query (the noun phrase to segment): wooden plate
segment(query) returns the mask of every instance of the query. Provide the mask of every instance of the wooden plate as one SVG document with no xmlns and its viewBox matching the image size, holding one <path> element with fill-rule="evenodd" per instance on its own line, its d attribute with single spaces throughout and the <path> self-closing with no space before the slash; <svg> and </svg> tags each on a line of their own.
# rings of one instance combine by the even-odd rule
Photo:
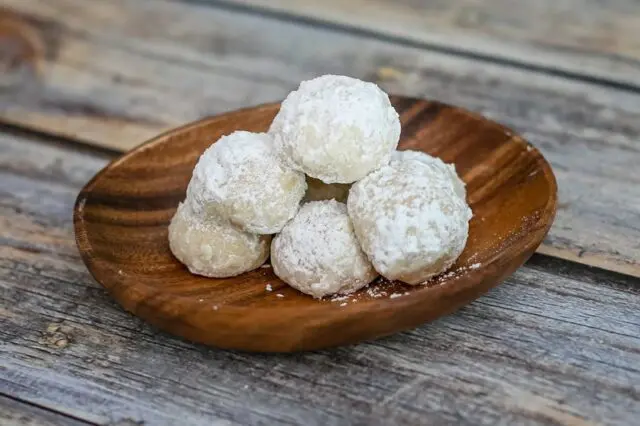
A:
<svg viewBox="0 0 640 426">
<path fill-rule="evenodd" d="M 391 97 L 404 125 L 399 149 L 421 150 L 453 163 L 467 184 L 469 202 L 474 212 L 467 247 L 451 271 L 433 280 L 429 285 L 412 287 L 399 283 L 378 282 L 342 301 L 317 301 L 287 286 L 267 266 L 234 278 L 210 279 L 191 275 L 170 253 L 167 240 L 167 226 L 178 204 L 182 200 L 194 166 L 200 154 L 219 137 L 235 130 L 265 131 L 278 110 L 278 104 L 264 105 L 198 121 L 156 137 L 111 163 L 88 183 L 78 196 L 74 212 L 77 245 L 89 270 L 124 308 L 162 329 L 190 340 L 220 347 L 254 351 L 284 352 L 315 349 L 358 342 L 405 330 L 454 311 L 494 287 L 527 260 L 541 242 L 552 223 L 556 207 L 556 182 L 550 166 L 537 150 L 507 128 L 467 111 L 439 103 L 402 97 Z M 265 289 L 268 283 L 274 289 L 270 292 Z"/>
</svg>

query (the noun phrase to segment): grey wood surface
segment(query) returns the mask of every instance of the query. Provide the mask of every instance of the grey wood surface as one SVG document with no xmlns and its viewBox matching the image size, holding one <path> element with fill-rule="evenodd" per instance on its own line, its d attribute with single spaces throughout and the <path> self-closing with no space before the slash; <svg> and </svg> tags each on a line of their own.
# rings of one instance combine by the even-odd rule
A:
<svg viewBox="0 0 640 426">
<path fill-rule="evenodd" d="M 281 19 L 302 19 L 319 25 L 363 32 L 379 38 L 394 40 L 398 43 L 415 44 L 519 67 L 540 69 L 583 79 L 595 79 L 614 85 L 626 85 L 637 89 L 640 85 L 640 6 L 636 0 L 609 0 L 605 1 L 583 0 L 482 0 L 419 0 L 324 0 L 321 4 L 313 0 L 201 0 L 213 4 L 245 6 L 253 13 L 270 12 Z"/>
<path fill-rule="evenodd" d="M 563 425 L 632 424 L 640 415 L 640 280 L 538 255 L 503 285 L 457 313 L 406 333 L 374 342 L 328 351 L 291 355 L 256 355 L 207 348 L 167 336 L 120 309 L 86 271 L 75 248 L 70 214 L 79 187 L 111 157 L 71 143 L 40 140 L 24 133 L 0 134 L 0 180 L 4 183 L 0 199 L 0 340 L 0 392 L 36 405 L 100 424 L 280 424 L 559 424 Z"/>
<path fill-rule="evenodd" d="M 176 2 L 156 0 L 96 1 L 86 8 L 83 1 L 3 0 L 14 12 L 5 16 L 11 40 L 16 42 L 16 66 L 10 69 L 8 88 L 0 93 L 0 119 L 117 149 L 125 149 L 162 130 L 202 116 L 281 98 L 301 80 L 330 71 L 378 81 L 387 91 L 413 96 L 434 98 L 478 111 L 518 130 L 538 146 L 552 164 L 559 181 L 560 207 L 555 225 L 539 252 L 640 277 L 640 190 L 640 169 L 636 166 L 640 160 L 640 95 L 636 91 L 440 52 L 423 47 L 413 47 L 372 37 L 219 7 L 217 1 Z"/>
<path fill-rule="evenodd" d="M 388 0 L 323 1 L 257 0 L 1 0 L 0 5 L 0 425 L 312 424 L 479 424 L 636 425 L 640 415 L 640 127 L 640 5 L 632 0 L 488 1 Z M 409 332 L 357 346 L 297 355 L 254 355 L 207 348 L 165 335 L 120 309 L 86 271 L 77 252 L 72 231 L 71 210 L 78 191 L 90 177 L 120 152 L 170 127 L 207 115 L 281 98 L 301 80 L 325 73 L 347 74 L 377 82 L 388 92 L 437 99 L 478 111 L 520 131 L 551 161 L 560 186 L 560 206 L 555 224 L 540 251 L 506 283 L 455 314 Z"/>
<path fill-rule="evenodd" d="M 7 426 L 85 426 L 93 424 L 82 421 L 26 403 L 0 395 L 0 425 Z"/>
</svg>

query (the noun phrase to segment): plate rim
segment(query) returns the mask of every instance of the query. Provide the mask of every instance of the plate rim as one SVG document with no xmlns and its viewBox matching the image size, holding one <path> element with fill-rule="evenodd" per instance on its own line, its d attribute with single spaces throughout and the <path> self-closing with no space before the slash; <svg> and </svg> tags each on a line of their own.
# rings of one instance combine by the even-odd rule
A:
<svg viewBox="0 0 640 426">
<path fill-rule="evenodd" d="M 515 142 L 527 144 L 527 151 L 533 151 L 537 166 L 544 174 L 550 195 L 534 225 L 535 231 L 515 240 L 526 239 L 526 244 L 521 250 L 517 250 L 505 256 L 504 249 L 490 260 L 484 261 L 479 268 L 456 275 L 435 285 L 422 285 L 410 286 L 411 290 L 409 297 L 386 298 L 372 299 L 343 306 L 328 299 L 324 299 L 316 304 L 302 308 L 298 306 L 286 304 L 279 306 L 240 306 L 232 304 L 223 304 L 224 308 L 217 311 L 222 318 L 225 311 L 234 316 L 241 312 L 263 313 L 286 310 L 295 311 L 305 310 L 306 316 L 313 316 L 331 309 L 333 318 L 344 319 L 358 315 L 369 315 L 390 310 L 394 311 L 423 303 L 435 297 L 439 293 L 457 292 L 468 287 L 478 287 L 489 278 L 492 283 L 481 294 L 501 283 L 517 269 L 521 267 L 543 241 L 554 221 L 557 210 L 558 189 L 556 179 L 550 164 L 538 149 L 509 127 L 464 108 L 433 100 L 395 95 L 390 95 L 392 99 L 416 101 L 425 101 L 430 104 L 436 104 L 456 110 L 473 119 L 482 121 L 501 131 L 508 137 L 502 144 Z M 92 190 L 102 177 L 132 157 L 166 142 L 171 136 L 253 112 L 279 108 L 280 102 L 270 102 L 199 119 L 165 131 L 149 139 L 109 162 L 86 183 L 77 195 L 73 210 L 73 219 L 75 240 L 83 262 L 95 280 L 108 290 L 110 294 L 122 307 L 147 321 L 152 322 L 147 315 L 142 315 L 129 306 L 120 295 L 112 277 L 105 275 L 106 271 L 98 266 L 95 261 L 83 211 L 83 207 Z M 165 303 L 154 307 L 154 312 L 167 318 L 172 317 Z M 155 294 L 170 294 L 137 280 L 133 287 L 141 286 Z M 497 279 L 495 272 L 503 262 L 509 263 L 516 262 L 516 266 L 511 272 L 502 267 L 503 271 Z M 192 306 L 191 297 L 171 294 L 173 300 L 185 300 L 187 305 Z M 188 326 L 200 326 L 184 317 Z M 468 280 L 469 273 L 473 274 L 474 278 Z"/>
</svg>

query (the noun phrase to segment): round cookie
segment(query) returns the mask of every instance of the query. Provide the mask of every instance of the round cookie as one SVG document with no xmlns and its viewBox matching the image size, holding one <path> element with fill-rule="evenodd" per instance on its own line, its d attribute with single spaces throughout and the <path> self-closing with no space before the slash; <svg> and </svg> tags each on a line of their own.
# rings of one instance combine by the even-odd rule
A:
<svg viewBox="0 0 640 426">
<path fill-rule="evenodd" d="M 465 184 L 458 175 L 454 164 L 448 164 L 441 160 L 440 158 L 432 156 L 420 151 L 405 150 L 403 151 L 395 151 L 392 155 L 390 163 L 406 161 L 419 161 L 427 164 L 431 164 L 444 170 L 450 175 L 456 194 L 466 201 L 466 186 Z"/>
<path fill-rule="evenodd" d="M 377 274 L 358 244 L 345 204 L 331 200 L 311 202 L 303 205 L 295 218 L 288 223 L 274 239 L 271 246 L 271 264 L 276 275 L 288 284 L 302 292 L 317 298 L 333 294 L 349 294 L 367 285 L 376 278 Z"/>
<path fill-rule="evenodd" d="M 337 183 L 329 184 L 325 183 L 320 180 L 307 176 L 306 178 L 307 186 L 307 190 L 303 199 L 303 203 L 314 201 L 330 200 L 333 199 L 339 202 L 346 202 L 348 197 L 349 190 L 351 185 L 349 184 L 341 184 Z"/>
<path fill-rule="evenodd" d="M 256 268 L 265 262 L 269 254 L 269 244 L 272 236 L 251 234 L 243 231 L 229 223 L 218 220 L 214 217 L 204 218 L 195 214 L 185 203 L 181 203 L 178 208 L 169 226 L 169 242 L 170 248 L 175 257 L 187 267 L 191 273 L 211 277 L 221 278 L 235 276 Z"/>
<path fill-rule="evenodd" d="M 187 190 L 187 199 L 195 213 L 221 217 L 248 232 L 260 234 L 273 234 L 279 232 L 288 220 L 296 214 L 306 189 L 305 178 L 303 174 L 288 167 L 280 161 L 274 150 L 272 138 L 268 134 L 237 131 L 221 138 L 204 152 L 197 163 Z"/>
<path fill-rule="evenodd" d="M 273 121 L 269 132 L 274 138 L 276 148 L 280 154 L 292 167 L 326 183 L 352 183 L 362 178 L 372 171 L 388 163 L 391 155 L 397 146 L 400 134 L 400 123 L 398 115 L 390 103 L 388 95 L 374 84 L 344 76 L 326 75 L 301 83 L 297 91 L 291 92 L 283 102 L 278 114 Z"/>
<path fill-rule="evenodd" d="M 442 167 L 430 161 L 400 160 L 396 160 L 374 172 L 352 186 L 348 200 L 348 213 L 352 220 L 355 232 L 363 250 L 379 273 L 390 280 L 400 280 L 410 284 L 420 284 L 449 268 L 464 249 L 468 235 L 468 222 L 472 215 L 471 209 L 456 191 L 456 183 L 447 167 Z"/>
</svg>

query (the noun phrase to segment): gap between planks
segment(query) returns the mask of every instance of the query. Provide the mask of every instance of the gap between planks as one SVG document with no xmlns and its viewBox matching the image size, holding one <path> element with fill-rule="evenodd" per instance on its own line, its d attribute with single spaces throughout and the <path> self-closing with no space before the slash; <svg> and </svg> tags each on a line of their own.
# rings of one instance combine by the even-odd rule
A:
<svg viewBox="0 0 640 426">
<path fill-rule="evenodd" d="M 66 426 L 75 426 L 98 425 L 99 423 L 91 422 L 85 419 L 79 418 L 55 409 L 6 394 L 0 391 L 0 423 L 4 426 L 56 426 L 64 424 Z"/>
<path fill-rule="evenodd" d="M 640 25 L 640 7 L 634 13 L 626 13 L 616 10 L 605 16 L 600 10 L 579 0 L 572 0 L 569 8 L 582 10 L 583 15 L 596 15 L 595 24 L 588 27 L 595 33 L 591 38 L 586 34 L 581 37 L 575 29 L 583 25 L 580 19 L 571 20 L 575 15 L 564 16 L 552 0 L 547 0 L 522 13 L 514 12 L 527 8 L 526 4 L 513 4 L 506 8 L 497 1 L 484 1 L 479 7 L 476 2 L 467 0 L 452 2 L 446 5 L 428 0 L 421 4 L 411 1 L 381 0 L 359 0 L 348 2 L 329 0 L 320 5 L 313 0 L 170 0 L 180 2 L 206 5 L 286 21 L 293 21 L 330 30 L 336 30 L 394 43 L 547 74 L 640 93 L 640 59 L 632 42 L 624 42 L 635 35 L 627 33 Z M 537 18 L 544 21 L 552 21 L 555 15 L 564 17 L 561 22 L 548 23 L 555 28 L 541 35 L 533 25 L 515 25 L 514 21 L 532 22 Z M 558 40 L 558 33 L 563 33 L 564 40 Z M 628 7 L 634 6 L 632 2 L 627 2 Z"/>
</svg>

